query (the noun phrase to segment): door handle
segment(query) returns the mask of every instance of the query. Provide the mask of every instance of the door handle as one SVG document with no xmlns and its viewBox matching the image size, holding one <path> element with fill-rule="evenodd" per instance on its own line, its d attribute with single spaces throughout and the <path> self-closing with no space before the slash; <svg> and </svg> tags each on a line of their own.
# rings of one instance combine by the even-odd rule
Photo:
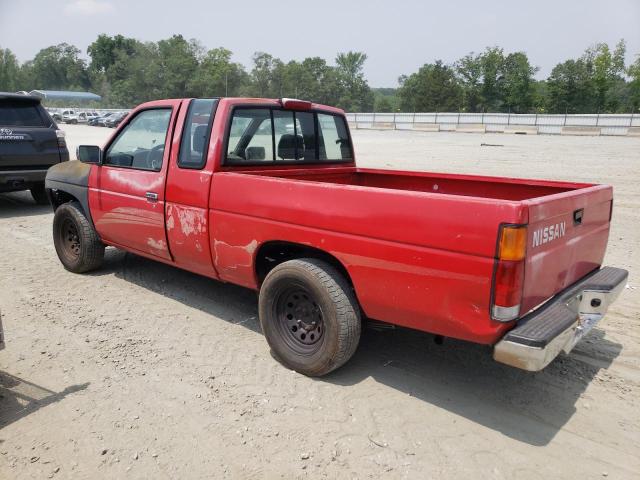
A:
<svg viewBox="0 0 640 480">
<path fill-rule="evenodd" d="M 158 200 L 158 194 L 154 192 L 146 192 L 145 196 L 148 202 L 157 202 Z"/>
</svg>

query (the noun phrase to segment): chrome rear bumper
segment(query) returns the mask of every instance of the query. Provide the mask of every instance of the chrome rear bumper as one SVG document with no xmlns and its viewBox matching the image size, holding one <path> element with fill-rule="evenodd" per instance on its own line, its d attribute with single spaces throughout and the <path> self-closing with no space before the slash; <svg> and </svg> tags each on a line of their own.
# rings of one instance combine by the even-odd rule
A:
<svg viewBox="0 0 640 480">
<path fill-rule="evenodd" d="M 562 352 L 569 353 L 580 340 L 603 318 L 609 307 L 622 291 L 627 283 L 628 271 L 612 267 L 605 267 L 587 276 L 557 295 L 540 308 L 520 319 L 515 328 L 510 331 L 495 345 L 493 357 L 496 361 L 529 371 L 540 371 Z"/>
</svg>

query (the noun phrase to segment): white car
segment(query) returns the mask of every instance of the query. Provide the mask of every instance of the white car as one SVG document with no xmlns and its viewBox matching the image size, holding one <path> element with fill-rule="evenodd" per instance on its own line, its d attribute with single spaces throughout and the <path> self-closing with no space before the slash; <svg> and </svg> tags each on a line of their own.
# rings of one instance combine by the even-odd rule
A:
<svg viewBox="0 0 640 480">
<path fill-rule="evenodd" d="M 89 118 L 93 118 L 92 114 L 88 112 L 80 112 L 78 113 L 72 113 L 66 116 L 65 117 L 64 112 L 62 118 L 64 122 L 69 124 L 88 123 Z"/>
<path fill-rule="evenodd" d="M 73 110 L 63 110 L 61 113 L 61 121 L 65 123 L 78 123 L 76 122 L 78 121 L 74 122 L 71 120 L 77 119 L 77 113 Z"/>
<path fill-rule="evenodd" d="M 86 119 L 87 123 L 89 123 L 93 120 L 97 119 L 100 115 L 96 112 L 86 112 Z"/>
</svg>

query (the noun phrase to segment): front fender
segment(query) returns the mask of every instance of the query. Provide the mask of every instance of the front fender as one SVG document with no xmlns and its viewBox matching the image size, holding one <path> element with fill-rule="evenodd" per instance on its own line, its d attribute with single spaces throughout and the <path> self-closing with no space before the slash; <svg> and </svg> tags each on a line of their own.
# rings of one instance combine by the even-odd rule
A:
<svg viewBox="0 0 640 480">
<path fill-rule="evenodd" d="M 90 210 L 88 194 L 89 178 L 92 166 L 73 159 L 73 161 L 63 162 L 52 166 L 48 171 L 45 180 L 45 187 L 49 193 L 54 212 L 58 206 L 66 201 L 71 197 L 79 202 L 87 218 L 95 230 Z"/>
</svg>

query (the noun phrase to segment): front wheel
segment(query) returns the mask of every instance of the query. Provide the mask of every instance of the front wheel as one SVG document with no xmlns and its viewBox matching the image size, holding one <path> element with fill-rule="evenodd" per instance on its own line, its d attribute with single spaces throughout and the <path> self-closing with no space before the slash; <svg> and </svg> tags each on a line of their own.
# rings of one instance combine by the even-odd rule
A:
<svg viewBox="0 0 640 480">
<path fill-rule="evenodd" d="M 341 273 L 328 263 L 315 259 L 298 259 L 285 262 L 277 266 L 267 275 L 260 290 L 259 309 L 261 327 L 275 357 L 287 367 L 309 376 L 322 376 L 340 367 L 349 360 L 357 348 L 360 336 L 361 324 L 359 307 L 351 286 Z"/>
<path fill-rule="evenodd" d="M 84 273 L 98 268 L 103 260 L 105 247 L 77 202 L 71 202 L 61 205 L 55 212 L 53 224 L 53 238 L 56 251 L 61 262 L 66 269 L 75 273 Z"/>
</svg>

